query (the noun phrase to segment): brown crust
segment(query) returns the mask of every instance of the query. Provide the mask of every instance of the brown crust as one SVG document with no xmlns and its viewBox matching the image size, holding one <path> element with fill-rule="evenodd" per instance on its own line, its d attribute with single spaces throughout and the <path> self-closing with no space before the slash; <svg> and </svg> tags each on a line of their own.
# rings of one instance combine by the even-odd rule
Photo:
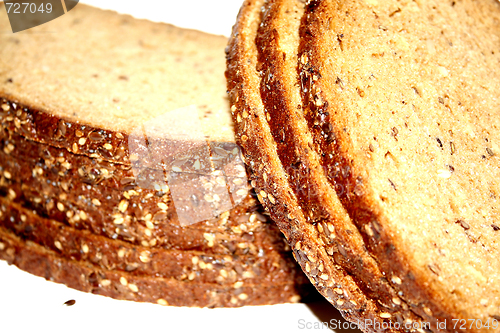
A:
<svg viewBox="0 0 500 333">
<path fill-rule="evenodd" d="M 167 248 L 186 250 L 190 249 L 213 253 L 238 254 L 248 253 L 257 254 L 260 248 L 284 250 L 284 245 L 281 234 L 274 225 L 268 222 L 268 218 L 257 211 L 256 201 L 249 196 L 231 211 L 209 221 L 200 222 L 189 226 L 180 226 L 169 194 L 135 187 L 136 190 L 124 188 L 123 179 L 132 179 L 133 174 L 121 165 L 117 166 L 83 156 L 64 156 L 64 162 L 57 161 L 64 150 L 29 141 L 13 134 L 9 140 L 2 140 L 0 144 L 0 157 L 3 163 L 0 167 L 0 189 L 13 196 L 12 200 L 34 208 L 39 214 L 65 223 L 78 229 L 85 229 L 112 238 L 117 238 L 136 244 L 146 245 L 150 247 L 160 246 Z M 80 174 L 78 170 L 84 167 L 87 170 L 107 168 L 107 178 L 95 184 L 87 184 L 87 172 Z M 119 224 L 115 224 L 115 214 L 132 217 Z M 213 234 L 217 241 L 210 247 L 204 233 Z M 123 211 L 118 210 L 123 199 L 128 203 L 128 207 Z M 165 203 L 169 208 L 164 212 L 158 207 L 158 203 Z M 11 143 L 15 145 L 15 149 L 11 151 L 7 148 Z M 99 199 L 99 205 L 95 206 L 92 199 Z M 58 208 L 58 204 L 62 204 L 63 212 Z M 83 211 L 85 220 L 80 219 Z M 5 177 L 7 171 L 10 179 Z M 244 242 L 249 246 L 241 246 Z M 151 218 L 145 218 L 149 213 Z M 126 195 L 133 192 L 131 197 Z M 27 152 L 24 156 L 20 152 Z M 64 164 L 69 163 L 69 168 Z"/>
<path fill-rule="evenodd" d="M 240 281 L 246 285 L 269 285 L 295 281 L 299 284 L 306 284 L 307 281 L 292 259 L 290 252 L 286 253 L 270 250 L 262 250 L 263 256 L 211 254 L 201 251 L 168 250 L 138 246 L 134 246 L 129 243 L 96 235 L 90 232 L 74 229 L 54 220 L 44 219 L 29 210 L 9 201 L 4 198 L 0 198 L 0 224 L 5 229 L 15 234 L 24 240 L 34 242 L 66 259 L 85 262 L 90 262 L 102 269 L 108 270 L 128 272 L 133 275 L 171 278 L 181 281 L 197 283 L 218 283 L 222 285 L 227 285 Z"/>
<path fill-rule="evenodd" d="M 49 250 L 29 241 L 24 241 L 20 238 L 0 227 L 0 259 L 5 260 L 23 270 L 51 281 L 64 284 L 71 288 L 118 299 L 156 303 L 164 305 L 202 307 L 237 307 L 247 305 L 256 305 L 297 302 L 303 286 L 297 286 L 295 282 L 268 286 L 254 286 L 250 287 L 229 285 L 224 286 L 208 283 L 187 283 L 172 279 L 152 277 L 135 276 L 129 273 L 105 270 L 86 262 L 79 262 L 62 258 Z"/>
</svg>

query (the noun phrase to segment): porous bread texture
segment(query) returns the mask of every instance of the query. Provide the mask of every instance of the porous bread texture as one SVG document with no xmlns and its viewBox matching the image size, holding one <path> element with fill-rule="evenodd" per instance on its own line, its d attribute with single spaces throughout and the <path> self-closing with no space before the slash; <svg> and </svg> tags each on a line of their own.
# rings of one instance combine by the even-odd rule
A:
<svg viewBox="0 0 500 333">
<path fill-rule="evenodd" d="M 386 275 L 399 277 L 403 283 L 397 286 L 409 302 L 423 305 L 417 309 L 423 317 L 476 319 L 486 322 L 498 316 L 500 305 L 498 301 L 499 286 L 498 209 L 497 198 L 500 170 L 495 152 L 499 141 L 500 109 L 496 101 L 500 93 L 499 67 L 500 55 L 497 49 L 500 41 L 500 4 L 495 1 L 483 1 L 401 3 L 393 2 L 375 3 L 320 1 L 310 7 L 302 53 L 308 60 L 300 72 L 312 71 L 319 76 L 313 84 L 321 104 L 309 110 L 309 125 L 316 138 L 315 151 L 322 156 L 337 153 L 338 158 L 324 159 L 323 164 L 331 165 L 343 159 L 350 168 L 350 174 L 330 178 L 330 183 L 357 184 L 356 191 L 349 190 L 340 197 L 361 232 L 365 233 L 368 249 L 378 260 Z M 333 127 L 337 148 L 320 139 L 318 128 L 329 122 Z M 472 327 L 478 332 L 486 327 Z M 311 126 L 316 121 L 320 123 L 318 127 Z"/>
<path fill-rule="evenodd" d="M 178 28 L 171 25 L 136 19 L 130 16 L 79 4 L 73 10 L 53 21 L 13 35 L 4 33 L 0 38 L 2 66 L 0 77 L 0 96 L 22 103 L 70 122 L 129 135 L 135 127 L 165 113 L 193 105 L 209 109 L 203 121 L 208 136 L 224 140 L 233 140 L 232 127 L 229 115 L 223 73 L 225 68 L 223 52 L 227 39 L 192 30 Z M 4 14 L 0 23 L 0 29 L 7 32 L 10 28 L 8 18 Z"/>
<path fill-rule="evenodd" d="M 258 305 L 276 303 L 296 302 L 300 300 L 301 286 L 297 286 L 294 281 L 289 283 L 270 285 L 247 286 L 238 284 L 222 285 L 215 283 L 187 283 L 173 279 L 149 276 L 134 276 L 132 273 L 101 269 L 89 262 L 80 262 L 60 257 L 56 253 L 37 244 L 23 239 L 0 227 L 0 259 L 5 260 L 23 270 L 58 283 L 63 283 L 71 288 L 86 292 L 102 295 L 118 299 L 155 303 L 162 305 L 199 307 L 237 307 L 247 305 Z"/>
<path fill-rule="evenodd" d="M 280 24 L 287 26 L 287 21 L 278 22 L 276 29 L 261 27 L 261 53 L 267 56 L 257 65 L 254 44 L 256 27 L 242 27 L 244 20 L 256 20 L 260 5 L 247 1 L 230 43 L 227 74 L 239 142 L 243 145 L 246 160 L 257 178 L 254 182 L 261 199 L 297 251 L 297 258 L 320 291 L 327 295 L 317 269 L 337 263 L 339 271 L 353 266 L 337 258 L 355 257 L 356 238 L 324 242 L 333 232 L 339 237 L 339 230 L 327 228 L 344 215 L 338 208 L 338 197 L 351 222 L 350 234 L 361 235 L 367 254 L 374 257 L 382 274 L 380 296 L 363 286 L 374 284 L 368 270 L 353 276 L 363 292 L 389 311 L 380 313 L 380 317 L 392 322 L 400 322 L 400 316 L 408 309 L 437 330 L 435 321 L 447 319 L 447 331 L 453 330 L 453 319 L 474 319 L 486 323 L 498 319 L 497 289 L 498 265 L 496 202 L 498 163 L 495 151 L 498 126 L 498 108 L 495 104 L 500 91 L 496 71 L 498 67 L 499 4 L 493 0 L 477 6 L 472 2 L 421 3 L 310 1 L 302 22 L 298 60 L 298 76 L 294 85 L 300 87 L 302 104 L 286 105 L 293 98 L 288 81 L 275 72 L 279 66 L 266 73 L 266 61 L 280 65 L 280 55 L 284 64 L 293 50 L 293 41 L 279 34 Z M 287 142 L 292 129 L 291 124 L 307 123 L 304 131 Z M 266 49 L 266 37 L 272 45 L 292 41 L 274 54 Z M 365 319 L 368 314 L 345 308 L 343 314 Z M 241 65 L 242 44 L 247 46 L 248 65 Z M 321 196 L 326 186 L 338 193 L 329 199 Z M 275 104 L 263 105 L 261 98 L 267 91 Z M 387 301 L 384 297 L 392 288 L 400 297 Z M 290 156 L 301 156 L 294 164 L 283 165 Z M 307 190 L 305 202 L 293 195 Z M 265 17 L 275 1 L 262 8 Z M 303 244 L 315 245 L 302 255 Z M 336 215 L 323 215 L 318 212 L 336 210 Z M 472 330 L 486 331 L 487 327 L 480 325 Z M 253 3 L 255 14 L 247 14 Z M 356 264 L 364 270 L 364 259 Z M 290 151 L 301 145 L 303 150 L 296 152 Z M 252 88 L 260 83 L 261 92 Z M 332 272 L 327 278 L 339 279 Z"/>
</svg>

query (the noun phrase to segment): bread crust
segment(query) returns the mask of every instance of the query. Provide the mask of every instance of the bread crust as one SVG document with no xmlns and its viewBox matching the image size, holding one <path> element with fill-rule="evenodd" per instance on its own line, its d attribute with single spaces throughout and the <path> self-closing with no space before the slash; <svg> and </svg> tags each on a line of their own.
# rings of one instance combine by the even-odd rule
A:
<svg viewBox="0 0 500 333">
<path fill-rule="evenodd" d="M 14 139 L 2 147 L 7 147 L 10 142 L 15 142 L 17 148 L 9 154 L 0 151 L 3 163 L 0 172 L 0 188 L 13 200 L 35 209 L 42 216 L 46 216 L 63 222 L 78 229 L 83 229 L 115 239 L 121 239 L 131 243 L 155 247 L 159 246 L 167 248 L 204 251 L 212 253 L 241 254 L 245 253 L 258 254 L 258 248 L 283 250 L 285 245 L 278 229 L 258 210 L 256 201 L 250 195 L 230 211 L 212 219 L 187 226 L 181 226 L 178 221 L 170 193 L 137 188 L 136 190 L 124 188 L 124 179 L 133 179 L 133 174 L 119 166 L 114 171 L 109 163 L 96 161 L 84 156 L 70 156 L 61 163 L 56 161 L 62 150 L 20 139 Z M 88 172 L 81 174 L 77 171 L 83 167 L 87 170 L 107 168 L 109 177 L 90 187 L 86 179 Z M 24 161 L 21 156 L 15 156 L 15 152 L 29 152 L 28 161 Z M 210 244 L 204 236 L 206 232 L 215 237 Z M 117 217 L 123 217 L 124 221 L 119 224 L 115 223 Z M 160 209 L 159 204 L 165 204 L 167 209 Z M 55 159 L 42 158 L 48 154 Z M 65 167 L 65 162 L 70 163 L 71 167 Z M 125 201 L 128 207 L 123 209 Z M 237 246 L 241 243 L 249 246 Z M 10 175 L 8 180 L 4 175 Z"/>
<path fill-rule="evenodd" d="M 222 285 L 228 285 L 239 281 L 247 285 L 284 283 L 295 281 L 299 284 L 306 284 L 306 279 L 291 258 L 291 252 L 280 252 L 276 250 L 258 248 L 264 255 L 259 257 L 253 254 L 241 255 L 216 254 L 201 250 L 172 250 L 139 246 L 97 235 L 87 231 L 75 229 L 60 222 L 40 217 L 32 211 L 9 201 L 4 198 L 0 198 L 0 209 L 2 213 L 0 223 L 4 229 L 10 231 L 26 241 L 30 241 L 52 251 L 69 260 L 93 263 L 101 269 L 127 272 L 139 276 L 152 276 L 175 279 L 180 281 L 206 283 L 218 283 Z"/>
<path fill-rule="evenodd" d="M 300 300 L 301 287 L 296 286 L 295 282 L 265 286 L 258 285 L 254 286 L 222 285 L 215 283 L 188 283 L 172 279 L 149 276 L 137 276 L 130 273 L 102 269 L 88 262 L 79 262 L 61 257 L 50 250 L 30 241 L 25 241 L 0 227 L 0 259 L 5 260 L 23 270 L 51 281 L 64 284 L 73 289 L 119 299 L 155 303 L 162 305 L 202 307 L 237 307 L 247 305 L 257 305 L 294 302 Z"/>
</svg>

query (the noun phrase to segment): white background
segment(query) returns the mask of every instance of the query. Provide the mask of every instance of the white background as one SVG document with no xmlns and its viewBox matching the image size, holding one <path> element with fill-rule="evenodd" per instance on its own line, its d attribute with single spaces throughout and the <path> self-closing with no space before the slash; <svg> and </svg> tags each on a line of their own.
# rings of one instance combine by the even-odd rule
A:
<svg viewBox="0 0 500 333">
<path fill-rule="evenodd" d="M 158 305 L 115 300 L 105 297 L 82 293 L 28 274 L 0 260 L 0 332 L 135 332 L 139 333 L 180 332 L 251 332 L 255 333 L 270 332 L 328 332 L 330 329 L 307 329 L 302 327 L 307 325 L 313 327 L 323 321 L 331 321 L 345 323 L 338 312 L 326 301 L 309 304 L 288 304 L 268 306 L 253 306 L 234 309 L 210 309 L 163 307 Z M 200 30 L 215 34 L 229 36 L 241 4 L 240 0 L 171 1 L 150 1 L 87 0 L 81 1 L 101 8 L 110 9 L 159 22 L 167 22 L 178 26 Z M 71 299 L 76 300 L 76 304 L 70 307 L 62 304 Z M 358 331 L 348 330 L 341 330 L 347 333 Z"/>
</svg>

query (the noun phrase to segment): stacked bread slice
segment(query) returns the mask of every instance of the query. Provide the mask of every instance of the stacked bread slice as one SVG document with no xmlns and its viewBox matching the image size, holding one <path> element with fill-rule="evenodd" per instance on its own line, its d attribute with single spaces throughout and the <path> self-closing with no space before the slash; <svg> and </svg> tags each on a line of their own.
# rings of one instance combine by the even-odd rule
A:
<svg viewBox="0 0 500 333">
<path fill-rule="evenodd" d="M 29 272 L 80 290 L 122 299 L 181 306 L 219 307 L 296 302 L 307 293 L 309 283 L 295 263 L 280 232 L 263 212 L 252 194 L 234 137 L 223 73 L 225 38 L 136 19 L 80 4 L 67 14 L 44 25 L 17 34 L 1 34 L 0 40 L 0 258 Z M 8 31 L 7 18 L 0 22 L 0 30 Z"/>
<path fill-rule="evenodd" d="M 259 200 L 268 208 L 294 250 L 295 257 L 318 290 L 349 319 L 366 331 L 499 331 L 500 309 L 500 250 L 499 246 L 500 228 L 498 202 L 500 167 L 498 158 L 500 137 L 500 3 L 496 1 L 417 1 L 249 0 L 244 3 L 229 44 L 227 77 L 238 142 L 242 146 L 245 160 L 251 169 Z"/>
</svg>

